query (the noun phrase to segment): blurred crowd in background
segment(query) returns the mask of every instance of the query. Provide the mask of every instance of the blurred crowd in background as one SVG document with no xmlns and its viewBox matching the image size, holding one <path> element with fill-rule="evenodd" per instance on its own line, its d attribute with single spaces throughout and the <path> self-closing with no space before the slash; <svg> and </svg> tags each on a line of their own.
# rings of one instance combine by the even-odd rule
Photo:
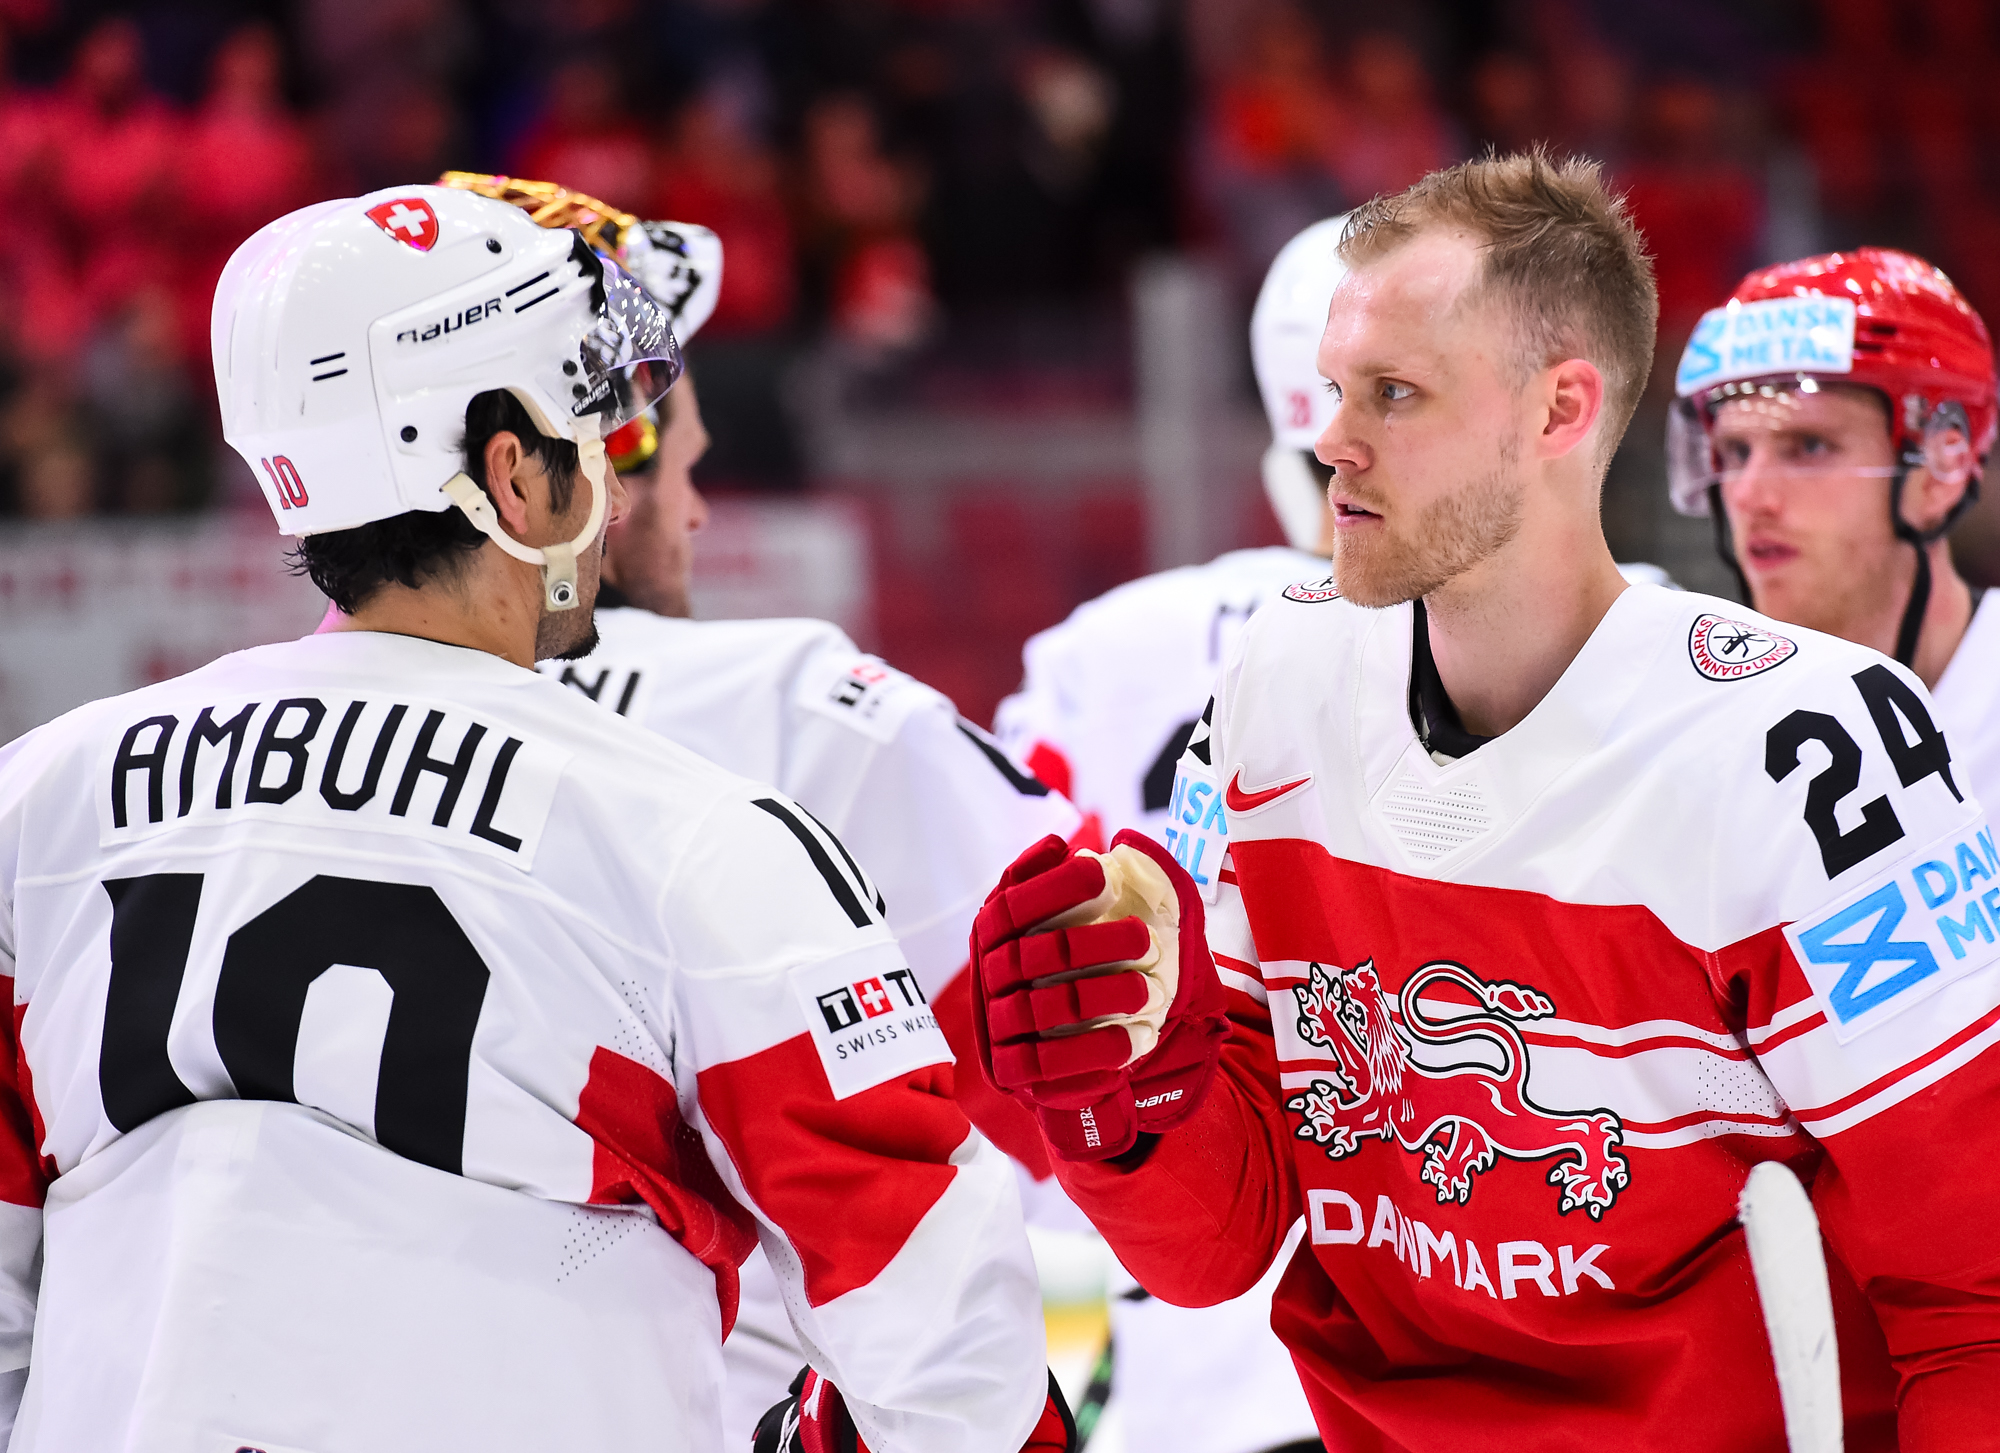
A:
<svg viewBox="0 0 2000 1453">
<path fill-rule="evenodd" d="M 236 498 L 251 486 L 217 441 L 206 342 L 211 287 L 231 249 L 260 223 L 315 199 L 433 177 L 448 166 L 555 179 L 635 212 L 709 224 L 727 246 L 726 288 L 695 358 L 717 447 L 708 482 L 756 489 L 798 489 L 812 474 L 784 397 L 789 366 L 806 354 L 839 356 L 851 374 L 902 395 L 1025 410 L 1120 399 L 1131 384 L 1120 319 L 1134 262 L 1162 250 L 1213 258 L 1244 309 L 1277 246 L 1300 227 L 1480 149 L 1542 142 L 1604 159 L 1629 195 L 1658 257 L 1664 356 L 1753 263 L 1861 241 L 1907 245 L 1943 264 L 1990 317 L 2000 302 L 2000 8 L 1981 0 L 1407 0 L 1396 7 L 1323 0 L 174 0 L 109 8 L 71 0 L 0 0 L 0 512 L 36 518 L 185 511 Z M 1217 362 L 1240 377 L 1241 341 L 1224 339 Z"/>
</svg>

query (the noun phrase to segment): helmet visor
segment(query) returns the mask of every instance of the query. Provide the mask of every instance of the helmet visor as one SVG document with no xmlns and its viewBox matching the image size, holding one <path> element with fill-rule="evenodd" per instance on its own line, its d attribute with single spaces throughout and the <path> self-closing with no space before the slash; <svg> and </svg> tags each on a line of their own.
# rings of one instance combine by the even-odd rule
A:
<svg viewBox="0 0 2000 1453">
<path fill-rule="evenodd" d="M 592 253 L 602 267 L 603 300 L 596 321 L 578 346 L 584 392 L 571 411 L 576 416 L 599 415 L 606 434 L 632 421 L 666 394 L 683 372 L 683 360 L 666 311 L 617 262 Z"/>
<path fill-rule="evenodd" d="M 1677 511 L 1697 516 L 1708 512 L 1708 490 L 1752 475 L 1778 483 L 1829 484 L 1838 478 L 1892 478 L 1900 471 L 1897 463 L 1881 463 L 1877 440 L 1887 432 L 1887 413 L 1871 402 L 1858 419 L 1843 420 L 1820 399 L 1829 389 L 1813 376 L 1792 376 L 1724 384 L 1678 400 L 1668 416 L 1667 461 L 1670 497 Z M 1875 394 L 1873 390 L 1846 384 L 1836 389 L 1842 395 Z"/>
</svg>

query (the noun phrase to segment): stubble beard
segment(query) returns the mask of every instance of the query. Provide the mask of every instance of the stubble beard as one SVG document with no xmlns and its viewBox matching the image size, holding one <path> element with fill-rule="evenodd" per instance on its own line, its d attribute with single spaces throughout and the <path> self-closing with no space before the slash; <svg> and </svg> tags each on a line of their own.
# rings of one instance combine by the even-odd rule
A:
<svg viewBox="0 0 2000 1453">
<path fill-rule="evenodd" d="M 535 654 L 537 660 L 575 661 L 591 654 L 599 643 L 599 634 L 593 617 L 601 578 L 604 537 L 600 532 L 597 543 L 578 560 L 577 588 L 580 602 L 568 610 L 551 611 L 545 601 L 537 624 Z"/>
<path fill-rule="evenodd" d="M 1513 467 L 1518 461 L 1518 445 L 1510 440 L 1500 448 L 1494 467 L 1458 490 L 1427 505 L 1405 530 L 1384 523 L 1371 540 L 1359 538 L 1350 530 L 1337 531 L 1332 569 L 1340 596 L 1365 608 L 1385 608 L 1429 595 L 1497 553 L 1515 538 L 1523 522 L 1523 493 Z"/>
</svg>

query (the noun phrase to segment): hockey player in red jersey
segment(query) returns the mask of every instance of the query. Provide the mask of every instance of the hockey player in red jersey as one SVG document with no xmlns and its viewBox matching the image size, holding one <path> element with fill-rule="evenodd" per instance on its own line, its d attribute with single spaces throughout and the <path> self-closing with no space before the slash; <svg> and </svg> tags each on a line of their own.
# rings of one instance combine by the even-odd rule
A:
<svg viewBox="0 0 2000 1453">
<path fill-rule="evenodd" d="M 610 435 L 605 445 L 630 500 L 626 515 L 606 533 L 605 584 L 598 597 L 596 646 L 585 658 L 544 662 L 543 671 L 602 707 L 748 778 L 774 783 L 850 853 L 872 900 L 949 1035 L 969 1014 L 970 988 L 963 980 L 969 924 L 992 881 L 1023 848 L 1052 832 L 1069 839 L 1080 824 L 1068 801 L 1019 768 L 939 693 L 861 650 L 832 622 L 802 619 L 694 621 L 690 598 L 695 539 L 708 513 L 690 472 L 709 445 L 691 373 L 663 400 Z M 612 218 L 619 234 L 594 239 L 646 280 L 686 346 L 712 308 L 724 260 L 719 241 L 704 229 L 673 222 L 645 222 L 553 184 L 455 173 L 446 181 L 527 206 L 544 226 Z M 743 1265 L 739 1317 L 724 1345 L 723 1447 L 745 1450 L 761 1417 L 783 1398 L 806 1358 L 786 1311 L 781 1281 L 760 1250 Z M 996 1103 L 970 1063 L 954 1084 L 975 1111 Z M 1030 1124 L 1006 1139 L 1046 1165 Z M 646 254 L 630 257 L 633 240 L 646 240 Z M 1012 1121 L 1023 1118 L 1013 1105 L 997 1102 Z"/>
<path fill-rule="evenodd" d="M 227 657 L 186 677 L 82 708 L 0 751 L 0 962 L 11 990 L 0 1243 L 10 1448 L 271 1449 L 308 1453 L 639 1446 L 705 1453 L 719 1446 L 720 1344 L 735 1314 L 735 1266 L 759 1242 L 778 1269 L 795 1324 L 829 1377 L 796 1412 L 792 1435 L 810 1448 L 1052 1450 L 1073 1440 L 1046 1373 L 1038 1298 L 1007 1162 L 976 1138 L 951 1097 L 950 1053 L 866 884 L 834 838 L 780 792 L 744 781 L 532 672 L 536 658 L 587 652 L 605 528 L 626 506 L 601 436 L 660 399 L 680 369 L 665 313 L 617 263 L 501 201 L 422 185 L 314 206 L 270 224 L 238 250 L 218 289 L 212 334 L 226 436 L 258 469 L 274 514 L 338 609 L 318 636 Z"/>
<path fill-rule="evenodd" d="M 1996 428 L 1995 365 L 1986 324 L 1943 273 L 1922 259 L 1893 249 L 1860 248 L 1755 271 L 1696 327 L 1679 364 L 1669 441 L 1670 493 L 1676 509 L 1717 519 L 1719 546 L 1756 607 L 1779 620 L 1827 631 L 1892 654 L 1929 686 L 1962 775 L 1982 801 L 2000 800 L 2000 601 L 1970 587 L 1953 564 L 1946 533 L 1976 499 Z"/>
<path fill-rule="evenodd" d="M 1752 1164 L 1783 1159 L 1808 1182 L 1827 1237 L 1850 1449 L 2000 1448 L 2000 1299 L 1985 1161 L 2000 1090 L 2000 955 L 1986 904 L 2000 905 L 2000 853 L 1912 674 L 1871 650 L 1707 598 L 1625 583 L 1602 540 L 1597 492 L 1650 369 L 1657 304 L 1640 238 L 1591 165 L 1531 155 L 1468 162 L 1357 212 L 1318 358 L 1336 404 L 1319 444 L 1338 517 L 1332 581 L 1262 609 L 1231 653 L 1176 790 L 1226 803 L 1227 867 L 1201 889 L 1160 845 L 1124 832 L 1105 861 L 1047 842 L 1011 867 L 974 925 L 983 1066 L 1034 1111 L 1066 1188 L 1155 1295 L 1194 1305 L 1238 1295 L 1264 1274 L 1296 1218 L 1308 1227 L 1273 1309 L 1330 1448 L 1768 1449 L 1783 1445 L 1781 1410 L 1734 1205 Z"/>
</svg>

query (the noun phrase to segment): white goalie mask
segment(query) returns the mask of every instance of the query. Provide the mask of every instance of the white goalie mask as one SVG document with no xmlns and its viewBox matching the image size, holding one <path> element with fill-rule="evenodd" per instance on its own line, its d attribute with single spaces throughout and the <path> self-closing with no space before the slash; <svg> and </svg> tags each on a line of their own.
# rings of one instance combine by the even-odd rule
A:
<svg viewBox="0 0 2000 1453">
<path fill-rule="evenodd" d="M 231 258 L 218 285 L 211 322 L 211 339 L 225 438 L 251 465 L 282 532 L 296 536 L 345 529 L 409 512 L 458 508 L 510 555 L 542 567 L 547 607 L 559 611 L 579 604 L 574 557 L 600 533 L 608 499 L 603 437 L 664 395 L 681 372 L 680 354 L 665 312 L 638 282 L 571 231 L 545 229 L 508 203 L 435 186 L 411 186 L 310 206 L 259 229 Z M 475 395 L 499 388 L 514 394 L 542 433 L 575 442 L 592 495 L 588 522 L 576 540 L 542 549 L 506 535 L 483 491 L 462 472 L 465 410 Z"/>
<path fill-rule="evenodd" d="M 1310 552 L 1319 548 L 1326 492 L 1310 463 L 1315 442 L 1330 420 L 1334 400 L 1316 366 L 1317 348 L 1325 328 L 1332 292 L 1347 271 L 1336 250 L 1348 218 L 1344 215 L 1315 223 L 1290 239 L 1271 264 L 1252 312 L 1250 335 L 1253 368 L 1273 437 L 1262 464 L 1266 495 L 1291 545 Z"/>
</svg>

